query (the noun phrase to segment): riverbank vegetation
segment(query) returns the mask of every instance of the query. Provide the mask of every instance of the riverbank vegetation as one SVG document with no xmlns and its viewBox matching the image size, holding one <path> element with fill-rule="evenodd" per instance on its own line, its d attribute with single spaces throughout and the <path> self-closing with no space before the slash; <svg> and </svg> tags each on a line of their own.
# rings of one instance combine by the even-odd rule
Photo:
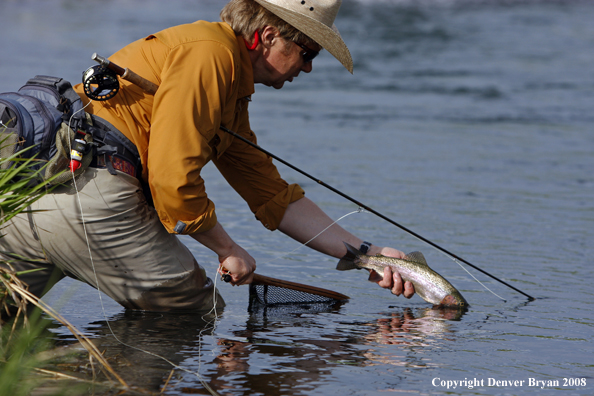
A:
<svg viewBox="0 0 594 396">
<path fill-rule="evenodd" d="M 126 383 L 115 371 L 91 341 L 53 309 L 28 291 L 28 286 L 18 277 L 23 274 L 16 271 L 11 260 L 0 260 L 0 396 L 17 396 L 35 393 L 68 395 L 93 394 L 100 388 L 117 392 L 130 389 Z M 36 159 L 21 159 L 16 155 L 7 154 L 6 138 L 0 140 L 0 146 L 3 150 L 0 159 L 0 238 L 5 224 L 18 214 L 26 211 L 29 205 L 46 194 L 49 188 L 47 184 L 36 182 L 40 170 L 34 170 Z M 82 348 L 60 348 L 55 346 L 47 329 L 56 322 L 67 328 L 76 338 Z M 66 374 L 56 369 L 66 364 L 73 366 L 85 365 L 85 370 L 67 370 L 70 371 L 88 371 L 82 377 Z M 88 358 L 83 357 L 83 353 L 87 354 Z"/>
</svg>

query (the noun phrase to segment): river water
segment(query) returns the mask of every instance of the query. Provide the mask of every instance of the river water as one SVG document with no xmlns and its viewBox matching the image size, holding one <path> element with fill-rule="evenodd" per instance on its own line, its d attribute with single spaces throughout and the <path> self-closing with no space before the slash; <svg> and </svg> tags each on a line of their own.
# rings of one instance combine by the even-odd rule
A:
<svg viewBox="0 0 594 396">
<path fill-rule="evenodd" d="M 449 279 L 469 301 L 470 309 L 462 315 L 433 309 L 419 297 L 400 299 L 366 281 L 364 272 L 335 272 L 336 262 L 260 226 L 239 198 L 210 165 L 204 172 L 208 191 L 228 232 L 257 259 L 259 273 L 341 292 L 352 297 L 348 303 L 319 312 L 248 312 L 248 288 L 218 284 L 228 306 L 212 323 L 198 316 L 126 312 L 85 284 L 65 279 L 45 299 L 100 346 L 127 382 L 146 391 L 170 395 L 207 394 L 204 383 L 220 395 L 366 395 L 407 394 L 522 395 L 529 394 L 594 395 L 593 299 L 594 181 L 594 3 L 589 1 L 344 0 L 337 24 L 354 57 L 355 73 L 351 75 L 327 53 L 320 54 L 310 75 L 302 75 L 279 91 L 259 86 L 250 106 L 252 125 L 263 147 L 530 295 L 534 302 L 473 269 L 468 270 L 495 294 L 482 287 L 454 261 L 396 227 L 368 213 L 353 213 L 339 223 L 375 244 L 423 251 L 431 267 Z M 15 90 L 34 74 L 59 75 L 77 82 L 94 52 L 107 56 L 129 42 L 166 27 L 199 19 L 216 20 L 224 1 L 65 1 L 22 0 L 1 2 L 0 91 Z M 357 211 L 358 207 L 279 163 L 286 180 L 302 184 L 309 196 L 335 219 Z M 186 239 L 197 258 L 213 277 L 217 257 Z M 68 330 L 56 324 L 49 333 L 62 345 L 74 344 Z M 103 394 L 89 386 L 85 393 Z"/>
</svg>

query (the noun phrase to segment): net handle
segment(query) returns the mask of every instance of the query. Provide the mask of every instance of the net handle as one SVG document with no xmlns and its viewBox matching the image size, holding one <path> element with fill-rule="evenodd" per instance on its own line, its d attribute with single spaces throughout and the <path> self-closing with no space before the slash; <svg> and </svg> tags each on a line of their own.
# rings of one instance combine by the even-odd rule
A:
<svg viewBox="0 0 594 396">
<path fill-rule="evenodd" d="M 312 294 L 334 299 L 340 301 L 345 301 L 349 299 L 349 297 L 343 294 L 329 290 L 317 287 L 284 280 L 274 278 L 254 273 L 252 284 L 257 285 L 263 285 L 274 286 L 293 290 Z"/>
</svg>

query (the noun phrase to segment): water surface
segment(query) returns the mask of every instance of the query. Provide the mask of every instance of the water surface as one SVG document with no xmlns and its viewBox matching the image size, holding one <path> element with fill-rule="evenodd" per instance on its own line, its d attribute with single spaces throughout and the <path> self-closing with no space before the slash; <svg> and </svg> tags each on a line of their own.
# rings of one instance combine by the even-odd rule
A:
<svg viewBox="0 0 594 396">
<path fill-rule="evenodd" d="M 335 290 L 352 297 L 348 303 L 324 312 L 264 312 L 248 314 L 248 288 L 218 284 L 229 305 L 212 324 L 198 316 L 126 312 L 106 298 L 101 302 L 95 289 L 65 279 L 46 298 L 77 326 L 96 340 L 128 383 L 158 393 L 172 370 L 171 364 L 138 348 L 165 357 L 178 366 L 164 393 L 169 395 L 206 394 L 202 380 L 221 395 L 331 395 L 432 394 L 515 395 L 531 394 L 590 395 L 594 389 L 593 366 L 592 241 L 594 237 L 594 117 L 591 109 L 594 103 L 594 4 L 584 1 L 345 1 L 337 23 L 356 63 L 352 76 L 326 52 L 315 61 L 313 73 L 301 76 L 280 91 L 259 87 L 250 108 L 252 126 L 265 148 L 538 299 L 531 301 L 472 269 L 471 273 L 505 301 L 488 292 L 452 260 L 390 224 L 368 213 L 354 213 L 340 224 L 376 244 L 423 251 L 430 265 L 458 287 L 472 306 L 463 316 L 432 309 L 420 298 L 400 299 L 367 282 L 363 272 L 336 272 L 336 261 L 302 247 L 279 234 L 266 231 L 211 166 L 204 170 L 207 188 L 226 231 L 255 257 L 261 274 Z M 26 1 L 4 1 L 0 22 L 3 28 L 0 91 L 15 90 L 34 74 L 59 75 L 77 82 L 94 51 L 107 56 L 129 42 L 166 27 L 199 19 L 215 20 L 224 1 Z M 308 195 L 336 219 L 359 209 L 353 204 L 279 164 L 285 179 L 302 184 Z M 217 256 L 185 238 L 197 258 L 213 276 Z M 68 331 L 58 326 L 51 331 L 62 344 L 73 343 Z"/>
</svg>

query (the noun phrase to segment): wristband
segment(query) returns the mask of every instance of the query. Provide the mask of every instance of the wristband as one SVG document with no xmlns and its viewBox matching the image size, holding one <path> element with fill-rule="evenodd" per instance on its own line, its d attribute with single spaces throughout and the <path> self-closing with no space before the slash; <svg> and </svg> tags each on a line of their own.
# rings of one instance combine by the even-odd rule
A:
<svg viewBox="0 0 594 396">
<path fill-rule="evenodd" d="M 366 254 L 369 250 L 371 246 L 371 243 L 367 242 L 368 241 L 363 241 L 359 249 L 363 254 Z"/>
</svg>

